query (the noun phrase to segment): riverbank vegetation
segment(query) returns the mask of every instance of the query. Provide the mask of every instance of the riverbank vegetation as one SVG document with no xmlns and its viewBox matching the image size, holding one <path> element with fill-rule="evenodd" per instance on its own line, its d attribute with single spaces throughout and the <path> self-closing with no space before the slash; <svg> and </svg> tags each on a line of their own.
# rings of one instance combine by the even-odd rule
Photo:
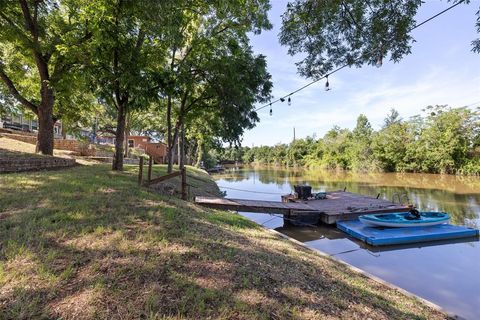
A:
<svg viewBox="0 0 480 320">
<path fill-rule="evenodd" d="M 108 165 L 92 165 L 57 171 L 1 175 L 0 183 L 0 319 L 58 318 L 67 319 L 197 319 L 201 318 L 244 319 L 322 319 L 326 318 L 363 319 L 444 319 L 445 315 L 416 300 L 365 277 L 328 258 L 323 257 L 267 231 L 239 215 L 208 209 L 137 186 L 136 166 L 125 166 L 125 172 L 110 171 Z M 188 167 L 189 183 L 197 186 L 199 190 L 218 191 L 216 185 L 204 172 Z M 155 166 L 155 175 L 166 173 L 166 166 Z"/>
<path fill-rule="evenodd" d="M 467 108 L 450 108 L 446 106 L 427 107 L 423 116 L 418 115 L 405 120 L 401 118 L 397 111 L 392 109 L 379 130 L 375 131 L 364 114 L 358 117 L 356 127 L 352 130 L 342 128 L 335 126 L 321 138 L 310 137 L 296 140 L 288 144 L 279 144 L 272 146 L 233 148 L 224 149 L 211 156 L 220 160 L 242 161 L 246 163 L 253 163 L 271 165 L 317 167 L 328 169 L 335 169 L 361 171 L 442 173 L 476 175 L 480 175 L 480 111 Z"/>
</svg>

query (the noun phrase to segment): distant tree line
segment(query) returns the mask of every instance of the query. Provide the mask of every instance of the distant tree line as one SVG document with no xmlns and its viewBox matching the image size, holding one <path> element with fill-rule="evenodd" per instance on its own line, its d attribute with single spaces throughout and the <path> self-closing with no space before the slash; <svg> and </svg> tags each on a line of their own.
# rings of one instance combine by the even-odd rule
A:
<svg viewBox="0 0 480 320">
<path fill-rule="evenodd" d="M 278 144 L 274 146 L 227 148 L 215 152 L 211 155 L 219 160 L 233 160 L 265 165 L 290 166 L 299 166 L 358 171 L 443 173 L 454 174 L 480 175 L 480 111 L 467 108 L 452 108 L 445 106 L 430 106 L 425 109 L 425 116 L 418 115 L 406 120 L 401 119 L 398 112 L 392 108 L 380 130 L 375 131 L 365 115 L 360 115 L 353 130 L 345 129 L 335 126 L 319 139 L 311 137 L 296 140 L 288 144 Z"/>
</svg>

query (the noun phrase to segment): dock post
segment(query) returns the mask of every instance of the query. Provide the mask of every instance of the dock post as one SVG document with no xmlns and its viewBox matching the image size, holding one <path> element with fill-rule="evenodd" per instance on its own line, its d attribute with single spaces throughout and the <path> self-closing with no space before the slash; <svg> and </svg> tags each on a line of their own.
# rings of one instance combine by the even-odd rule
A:
<svg viewBox="0 0 480 320">
<path fill-rule="evenodd" d="M 181 170 L 181 186 L 182 200 L 186 200 L 188 199 L 187 192 L 187 188 L 186 171 L 186 167 L 183 167 Z"/>
<path fill-rule="evenodd" d="M 288 226 L 292 225 L 291 220 L 291 210 L 288 210 L 288 213 L 286 213 L 283 215 L 284 221 L 284 226 Z"/>
<path fill-rule="evenodd" d="M 139 163 L 139 172 L 138 181 L 138 185 L 141 186 L 143 181 L 143 156 L 140 156 Z"/>
<path fill-rule="evenodd" d="M 149 183 L 150 183 L 152 175 L 153 158 L 152 156 L 149 157 L 148 172 L 148 178 L 147 178 Z"/>
</svg>

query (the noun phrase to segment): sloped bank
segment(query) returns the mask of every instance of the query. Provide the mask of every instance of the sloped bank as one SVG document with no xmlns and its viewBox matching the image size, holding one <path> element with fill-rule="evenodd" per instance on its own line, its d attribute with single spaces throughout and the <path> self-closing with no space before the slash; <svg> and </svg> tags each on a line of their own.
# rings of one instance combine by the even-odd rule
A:
<svg viewBox="0 0 480 320">
<path fill-rule="evenodd" d="M 356 272 L 332 259 L 317 254 L 266 230 L 239 215 L 204 208 L 136 186 L 136 167 L 128 165 L 125 173 L 111 172 L 107 165 L 77 167 L 67 171 L 23 173 L 0 176 L 0 318 L 28 318 L 103 319 L 159 318 L 300 319 L 444 319 L 446 315 L 415 299 Z M 189 167 L 189 175 L 199 190 L 218 190 L 209 175 Z M 155 174 L 162 174 L 166 168 L 156 165 Z"/>
</svg>

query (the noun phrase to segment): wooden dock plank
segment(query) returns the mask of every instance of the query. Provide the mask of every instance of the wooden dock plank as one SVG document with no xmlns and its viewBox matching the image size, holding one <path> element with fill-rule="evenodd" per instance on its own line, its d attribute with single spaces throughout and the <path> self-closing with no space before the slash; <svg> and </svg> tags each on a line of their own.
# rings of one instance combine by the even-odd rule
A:
<svg viewBox="0 0 480 320">
<path fill-rule="evenodd" d="M 260 213 L 275 213 L 290 216 L 294 211 L 296 215 L 303 211 L 303 216 L 309 212 L 313 215 L 318 216 L 322 222 L 329 224 L 333 224 L 340 220 L 349 220 L 354 219 L 363 214 L 382 212 L 401 212 L 407 211 L 409 207 L 393 203 L 389 201 L 348 192 L 338 191 L 336 192 L 327 192 L 327 199 L 321 200 L 298 200 L 287 202 L 264 201 L 258 200 L 235 199 L 208 197 L 196 197 L 195 202 L 203 206 L 218 209 Z"/>
<path fill-rule="evenodd" d="M 251 200 L 208 197 L 196 197 L 195 202 L 200 205 L 212 208 L 227 210 L 262 213 L 268 213 L 289 214 L 291 210 L 314 210 L 308 205 L 301 203 L 289 203 L 289 204 L 280 202 Z"/>
</svg>

